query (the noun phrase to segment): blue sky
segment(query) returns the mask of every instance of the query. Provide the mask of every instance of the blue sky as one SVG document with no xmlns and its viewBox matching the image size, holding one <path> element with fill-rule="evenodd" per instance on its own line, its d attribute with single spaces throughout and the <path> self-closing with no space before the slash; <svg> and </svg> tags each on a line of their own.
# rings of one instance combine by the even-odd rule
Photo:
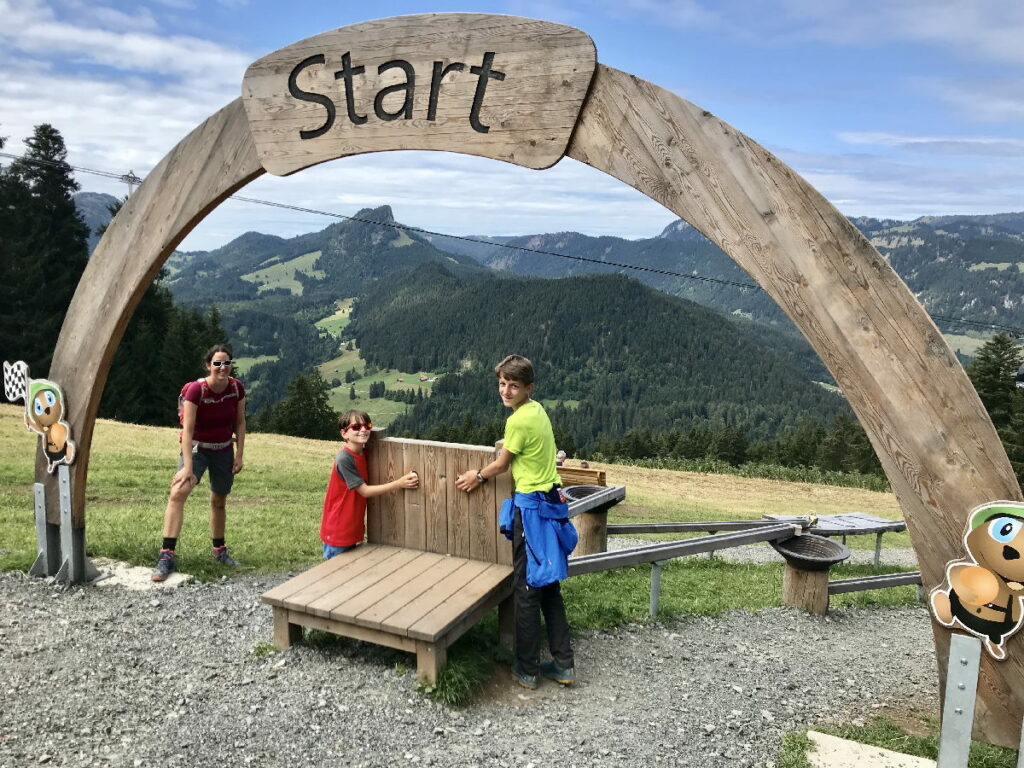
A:
<svg viewBox="0 0 1024 768">
<path fill-rule="evenodd" d="M 239 0 L 108 2 L 101 0 L 0 0 L 0 135 L 10 138 L 5 151 L 19 153 L 34 124 L 51 122 L 64 134 L 73 166 L 144 175 L 192 128 L 238 95 L 244 70 L 252 61 L 300 39 L 359 21 L 409 13 L 472 11 L 529 16 L 579 27 L 595 40 L 599 61 L 656 83 L 709 110 L 773 151 L 811 182 L 845 214 L 907 219 L 932 214 L 1024 211 L 1024 4 L 1017 0 L 633 0 L 466 2 L 289 3 Z M 542 173 L 450 153 L 386 153 L 336 161 L 283 179 L 267 176 L 246 187 L 240 194 L 350 215 L 367 206 L 391 204 L 399 221 L 437 231 L 461 234 L 521 234 L 570 230 L 634 238 L 654 236 L 675 216 L 625 185 L 569 159 Z M 249 229 L 288 236 L 324 227 L 332 220 L 228 200 L 186 239 L 183 249 L 215 248 Z M 93 175 L 80 175 L 82 189 L 124 195 L 125 186 Z"/>
</svg>

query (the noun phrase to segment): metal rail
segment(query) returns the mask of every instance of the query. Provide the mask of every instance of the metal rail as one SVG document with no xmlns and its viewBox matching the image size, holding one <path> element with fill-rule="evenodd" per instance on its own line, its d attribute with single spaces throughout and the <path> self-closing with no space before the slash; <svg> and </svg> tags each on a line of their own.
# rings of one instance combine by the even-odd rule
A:
<svg viewBox="0 0 1024 768">
<path fill-rule="evenodd" d="M 873 589 L 922 584 L 920 571 L 853 578 L 830 581 L 828 585 L 828 594 L 832 595 Z"/>
<path fill-rule="evenodd" d="M 620 535 L 643 534 L 700 532 L 738 531 L 759 528 L 768 528 L 778 525 L 778 521 L 764 520 L 735 520 L 731 521 L 646 523 L 608 524 L 607 529 L 608 535 Z M 810 518 L 797 518 L 786 523 L 806 529 L 810 524 Z"/>
<path fill-rule="evenodd" d="M 774 523 L 768 526 L 758 526 L 754 529 L 694 538 L 682 541 L 660 542 L 649 545 L 583 556 L 569 559 L 568 575 L 573 576 L 630 566 L 657 562 L 749 544 L 788 539 L 801 532 L 800 525 Z"/>
</svg>

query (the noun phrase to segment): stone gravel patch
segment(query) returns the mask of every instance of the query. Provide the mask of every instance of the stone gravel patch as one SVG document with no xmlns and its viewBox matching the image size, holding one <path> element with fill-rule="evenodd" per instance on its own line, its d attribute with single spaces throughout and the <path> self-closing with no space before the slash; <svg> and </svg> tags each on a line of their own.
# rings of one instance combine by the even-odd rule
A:
<svg viewBox="0 0 1024 768">
<path fill-rule="evenodd" d="M 197 766 L 425 766 L 526 768 L 588 766 L 774 766 L 782 734 L 809 725 L 862 720 L 881 710 L 936 710 L 936 669 L 928 616 L 924 606 L 878 609 L 843 608 L 822 619 L 788 609 L 685 618 L 669 624 L 633 625 L 608 632 L 584 632 L 575 639 L 579 685 L 565 690 L 550 682 L 534 693 L 514 686 L 502 669 L 475 703 L 460 709 L 439 704 L 414 691 L 414 657 L 350 642 L 270 653 L 271 613 L 258 596 L 288 577 L 251 577 L 142 593 L 117 586 L 64 589 L 15 573 L 0 573 L 0 766 Z"/>
</svg>

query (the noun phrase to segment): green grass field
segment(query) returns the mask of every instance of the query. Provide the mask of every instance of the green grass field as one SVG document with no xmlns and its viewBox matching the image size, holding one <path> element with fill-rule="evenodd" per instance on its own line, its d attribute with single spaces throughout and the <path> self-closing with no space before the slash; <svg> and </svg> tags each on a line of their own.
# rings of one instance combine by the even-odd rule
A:
<svg viewBox="0 0 1024 768">
<path fill-rule="evenodd" d="M 303 286 L 294 277 L 299 272 L 322 280 L 326 275 L 323 271 L 313 269 L 313 265 L 321 255 L 321 251 L 315 251 L 281 263 L 269 263 L 254 271 L 241 276 L 241 279 L 259 285 L 259 293 L 278 288 L 286 288 L 294 295 L 303 295 Z"/>
<path fill-rule="evenodd" d="M 337 311 L 331 315 L 316 322 L 316 326 L 326 331 L 335 338 L 339 338 L 342 331 L 346 328 L 349 323 L 354 299 L 350 298 L 342 299 L 337 302 Z"/>
<path fill-rule="evenodd" d="M 329 401 L 332 408 L 340 412 L 355 408 L 366 411 L 377 426 L 388 426 L 399 415 L 403 414 L 408 406 L 404 403 L 382 398 L 369 398 L 369 392 L 371 383 L 383 381 L 388 390 L 414 390 L 421 388 L 426 398 L 432 390 L 433 382 L 420 381 L 420 377 L 434 378 L 436 374 L 429 372 L 403 372 L 391 369 L 381 371 L 371 376 L 363 376 L 366 366 L 357 350 L 346 350 L 338 357 L 320 365 L 319 370 L 324 379 L 330 383 L 335 378 L 343 382 L 340 386 L 332 388 Z M 351 383 L 345 383 L 345 373 L 354 367 L 359 377 Z M 351 399 L 351 388 L 354 384 L 356 392 L 356 400 Z"/>
<path fill-rule="evenodd" d="M 275 361 L 280 358 L 276 355 L 260 355 L 251 357 L 240 356 L 235 358 L 235 372 L 240 376 L 244 376 L 252 366 L 262 362 Z"/>
</svg>

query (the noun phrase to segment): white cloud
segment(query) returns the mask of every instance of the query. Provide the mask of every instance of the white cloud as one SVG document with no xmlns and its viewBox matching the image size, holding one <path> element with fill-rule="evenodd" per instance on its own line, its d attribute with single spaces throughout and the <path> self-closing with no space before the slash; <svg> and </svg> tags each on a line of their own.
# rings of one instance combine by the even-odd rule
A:
<svg viewBox="0 0 1024 768">
<path fill-rule="evenodd" d="M 126 72 L 138 72 L 160 77 L 181 77 L 200 82 L 237 85 L 252 59 L 247 55 L 198 38 L 183 36 L 168 36 L 136 30 L 124 31 L 63 22 L 56 19 L 52 9 L 39 0 L 30 0 L 16 5 L 9 0 L 0 0 L 0 16 L 6 21 L 0 28 L 0 38 L 10 49 L 29 56 L 52 58 L 57 55 L 65 62 L 88 63 Z M 97 15 L 95 11 L 91 14 L 94 21 Z"/>
<path fill-rule="evenodd" d="M 840 132 L 837 137 L 850 144 L 879 146 L 945 155 L 1015 157 L 1024 156 L 1024 139 L 997 137 L 955 137 L 902 135 L 880 132 Z"/>
</svg>

